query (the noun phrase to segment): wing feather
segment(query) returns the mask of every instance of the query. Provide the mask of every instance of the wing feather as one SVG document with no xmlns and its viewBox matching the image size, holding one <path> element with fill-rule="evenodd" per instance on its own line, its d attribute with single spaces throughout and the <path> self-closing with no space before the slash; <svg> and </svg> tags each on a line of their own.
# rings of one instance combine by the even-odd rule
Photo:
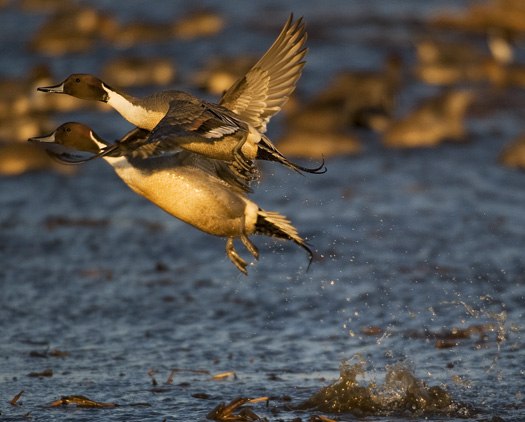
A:
<svg viewBox="0 0 525 422">
<path fill-rule="evenodd" d="M 215 104 L 202 101 L 195 102 L 179 101 L 175 100 L 170 103 L 170 107 L 168 111 L 144 142 L 144 145 L 155 144 L 157 149 L 166 152 L 179 149 L 181 144 L 188 141 L 209 143 L 227 136 L 235 135 L 239 132 L 246 132 L 247 128 L 239 119 L 239 117 L 229 110 Z"/>
<path fill-rule="evenodd" d="M 307 37 L 305 31 L 305 24 L 301 18 L 293 23 L 293 13 L 287 21 L 282 31 L 274 43 L 266 53 L 252 68 L 245 76 L 234 83 L 231 88 L 227 90 L 220 100 L 219 105 L 223 106 L 237 114 L 244 120 L 263 133 L 266 131 L 266 126 L 271 117 L 279 111 L 294 90 L 305 63 L 304 58 L 308 49 L 304 47 Z"/>
</svg>

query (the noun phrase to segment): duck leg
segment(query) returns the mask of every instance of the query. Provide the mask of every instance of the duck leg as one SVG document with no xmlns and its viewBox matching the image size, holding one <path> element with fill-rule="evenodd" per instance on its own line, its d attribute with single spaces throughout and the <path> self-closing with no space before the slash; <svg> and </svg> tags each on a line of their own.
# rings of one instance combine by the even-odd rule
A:
<svg viewBox="0 0 525 422">
<path fill-rule="evenodd" d="M 253 256 L 257 261 L 259 258 L 259 253 L 257 248 L 251 241 L 246 233 L 245 228 L 245 216 L 243 215 L 241 219 L 240 236 L 239 236 L 241 240 L 246 248 Z"/>
<path fill-rule="evenodd" d="M 242 171 L 249 172 L 253 166 L 250 159 L 249 161 L 244 155 L 241 150 L 246 141 L 246 138 L 241 138 L 232 150 L 234 161 L 239 167 Z"/>
<path fill-rule="evenodd" d="M 246 268 L 247 264 L 238 254 L 234 249 L 233 238 L 228 238 L 226 245 L 226 253 L 228 257 L 231 261 L 243 274 L 247 275 L 247 271 Z"/>
<path fill-rule="evenodd" d="M 258 172 L 256 167 L 253 161 L 247 159 L 241 166 L 239 163 L 235 157 L 234 161 L 227 166 L 234 174 L 238 178 L 245 180 L 249 183 L 253 182 L 253 181 L 257 180 L 258 176 Z M 249 163 L 249 169 L 246 169 L 245 165 L 248 165 L 246 161 L 250 162 Z"/>
</svg>

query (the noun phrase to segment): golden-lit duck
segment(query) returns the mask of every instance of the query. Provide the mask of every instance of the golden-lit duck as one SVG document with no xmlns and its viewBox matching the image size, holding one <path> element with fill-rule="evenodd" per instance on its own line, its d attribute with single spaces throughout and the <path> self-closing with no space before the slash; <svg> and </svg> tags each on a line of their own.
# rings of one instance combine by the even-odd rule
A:
<svg viewBox="0 0 525 422">
<path fill-rule="evenodd" d="M 70 75 L 63 83 L 55 86 L 38 88 L 40 91 L 66 94 L 82 99 L 100 101 L 108 104 L 130 122 L 138 127 L 151 131 L 150 142 L 162 140 L 164 149 L 182 148 L 211 158 L 234 162 L 239 169 L 250 170 L 255 159 L 275 161 L 299 172 L 322 173 L 326 170 L 323 164 L 316 168 L 309 169 L 290 162 L 281 154 L 264 134 L 270 118 L 278 112 L 295 88 L 305 63 L 303 59 L 306 53 L 304 45 L 306 40 L 305 25 L 300 18 L 295 23 L 291 15 L 277 40 L 248 73 L 225 92 L 218 104 L 208 102 L 181 91 L 164 91 L 142 98 L 137 98 L 112 88 L 94 76 L 83 74 Z"/>
<path fill-rule="evenodd" d="M 42 65 L 33 67 L 27 75 L 19 77 L 11 77 L 0 80 L 0 120 L 10 120 L 36 112 L 44 111 L 39 100 L 41 98 L 49 101 L 50 97 L 36 91 L 36 88 L 42 84 L 50 81 L 51 72 L 48 66 Z"/>
<path fill-rule="evenodd" d="M 26 115 L 31 112 L 32 106 L 30 98 L 28 94 L 28 87 L 31 83 L 26 80 L 10 78 L 6 79 L 0 81 L 0 119 L 4 120 L 7 119 L 11 119 Z"/>
<path fill-rule="evenodd" d="M 4 141 L 0 140 L 0 175 L 9 176 L 16 176 L 28 172 L 33 171 L 50 170 L 65 174 L 69 174 L 75 171 L 74 167 L 59 163 L 48 154 L 45 149 L 38 145 L 33 145 L 16 141 Z M 0 137 L 4 137 L 1 133 Z"/>
<path fill-rule="evenodd" d="M 363 149 L 362 143 L 358 137 L 346 130 L 332 130 L 320 132 L 316 132 L 295 127 L 287 128 L 287 130 L 279 140 L 278 145 L 280 151 L 287 156 L 293 157 L 312 158 L 319 158 L 343 155 L 350 155 L 360 153 Z"/>
<path fill-rule="evenodd" d="M 108 38 L 114 45 L 120 48 L 127 48 L 137 44 L 165 42 L 174 38 L 183 39 L 190 39 L 207 36 L 212 36 L 221 31 L 224 25 L 224 19 L 218 14 L 211 12 L 202 11 L 191 14 L 175 22 L 153 22 L 139 21 L 129 22 L 122 25 Z"/>
<path fill-rule="evenodd" d="M 112 145 L 103 140 L 88 127 L 79 123 L 65 123 L 49 136 L 29 139 L 32 141 L 56 143 L 80 151 L 97 154 L 93 157 L 103 157 L 114 169 L 119 176 L 132 190 L 146 198 L 173 216 L 209 234 L 227 238 L 226 249 L 227 256 L 240 271 L 247 275 L 246 263 L 234 249 L 233 239 L 240 239 L 248 251 L 258 260 L 258 248 L 249 240 L 250 235 L 258 234 L 292 241 L 306 250 L 312 260 L 312 254 L 306 242 L 298 235 L 296 230 L 285 217 L 275 212 L 266 212 L 245 196 L 250 190 L 245 179 L 237 176 L 225 162 L 204 157 L 184 150 L 171 154 L 158 155 L 163 152 L 158 150 L 159 145 L 146 142 L 148 131 L 136 128 L 121 140 Z M 68 163 L 72 161 L 66 158 L 61 158 Z"/>
<path fill-rule="evenodd" d="M 30 137 L 35 136 L 43 132 L 48 132 L 55 125 L 46 115 L 36 114 L 28 114 L 26 115 L 18 116 L 14 118 L 0 120 L 0 138 L 8 141 L 9 142 L 25 142 Z"/>
<path fill-rule="evenodd" d="M 343 124 L 343 120 L 331 106 L 326 108 L 314 103 L 307 103 L 306 106 L 291 110 L 290 106 L 286 111 L 287 117 L 285 131 L 278 141 L 277 145 L 280 151 L 286 156 L 318 159 L 324 157 L 340 155 L 355 154 L 362 151 L 362 142 Z"/>
<path fill-rule="evenodd" d="M 525 136 L 521 135 L 504 148 L 501 153 L 499 157 L 499 162 L 503 165 L 510 168 L 515 168 L 525 170 Z"/>
<path fill-rule="evenodd" d="M 502 88 L 514 86 L 525 86 L 525 64 L 517 62 L 515 59 L 513 40 L 513 36 L 505 31 L 493 30 L 489 32 L 488 41 L 489 48 L 493 57 L 492 63 L 486 65 L 487 73 L 488 77 L 492 83 L 498 87 Z"/>
<path fill-rule="evenodd" d="M 132 21 L 119 26 L 117 31 L 114 32 L 111 37 L 107 38 L 117 47 L 123 49 L 139 44 L 152 43 L 159 43 L 171 39 L 171 26 L 169 23 L 165 23 L 141 21 Z"/>
<path fill-rule="evenodd" d="M 211 11 L 200 11 L 190 14 L 174 23 L 171 29 L 171 32 L 174 37 L 181 39 L 192 39 L 200 37 L 210 37 L 218 34 L 224 27 L 225 22 L 223 17 L 216 13 Z"/>
<path fill-rule="evenodd" d="M 192 84 L 199 88 L 216 95 L 221 95 L 231 87 L 234 83 L 245 75 L 254 65 L 258 59 L 250 56 L 241 56 L 239 57 L 215 58 L 210 60 L 206 66 L 192 77 Z"/>
<path fill-rule="evenodd" d="M 447 14 L 443 14 L 434 18 L 431 23 L 438 26 L 449 28 L 454 28 L 480 32 L 484 32 L 489 28 L 494 28 L 516 32 L 521 32 L 525 31 L 525 3 L 521 0 L 491 0 L 493 1 L 476 2 L 472 2 L 465 12 L 461 13 Z"/>
<path fill-rule="evenodd" d="M 330 82 L 328 86 L 315 96 L 303 106 L 289 107 L 286 113 L 286 131 L 279 141 L 278 145 L 285 155 L 300 157 L 326 157 L 336 155 L 356 154 L 362 151 L 362 144 L 356 135 L 350 132 L 350 128 L 354 126 L 364 126 L 379 131 L 383 130 L 388 123 L 395 104 L 395 98 L 401 84 L 402 70 L 402 64 L 399 57 L 392 55 L 386 59 L 383 72 L 346 71 L 339 74 Z"/>
<path fill-rule="evenodd" d="M 297 114 L 290 116 L 289 124 L 304 127 L 310 126 L 319 128 L 319 124 L 326 129 L 335 127 L 362 126 L 380 130 L 384 127 L 384 120 L 388 119 L 394 108 L 396 95 L 400 87 L 402 76 L 402 61 L 397 55 L 391 55 L 386 59 L 383 71 L 379 72 L 367 71 L 346 71 L 339 74 Z"/>
<path fill-rule="evenodd" d="M 506 84 L 510 86 L 525 86 L 525 64 L 512 63 L 514 64 L 509 65 L 507 69 L 507 75 L 505 81 Z"/>
<path fill-rule="evenodd" d="M 173 60 L 159 57 L 118 57 L 105 65 L 102 71 L 102 78 L 107 81 L 111 86 L 125 87 L 163 85 L 167 85 L 173 82 L 176 76 L 176 68 Z"/>
<path fill-rule="evenodd" d="M 466 112 L 474 97 L 472 91 L 460 90 L 458 91 L 448 91 L 434 98 L 425 101 L 406 116 L 392 123 L 383 134 L 382 142 L 385 146 L 406 148 L 415 147 L 427 147 L 434 146 L 444 141 L 464 141 L 466 137 L 466 131 L 464 121 Z"/>
<path fill-rule="evenodd" d="M 45 81 L 49 71 L 46 66 L 37 66 L 27 76 L 19 78 L 7 78 L 0 81 L 0 175 L 17 175 L 27 171 L 51 169 L 61 172 L 70 172 L 71 170 L 51 159 L 44 149 L 35 145 L 29 145 L 25 142 L 28 138 L 50 130 L 54 125 L 45 113 L 41 113 L 41 106 L 37 97 L 47 97 L 35 91 L 36 86 Z"/>
<path fill-rule="evenodd" d="M 488 80 L 487 70 L 487 66 L 491 66 L 492 58 L 476 50 L 475 46 L 468 43 L 448 42 L 444 42 L 426 39 L 421 41 L 416 44 L 417 57 L 418 61 L 415 70 L 416 76 L 428 84 L 436 84 L 449 85 L 467 81 L 474 82 L 480 82 Z"/>
<path fill-rule="evenodd" d="M 77 53 L 91 50 L 94 46 L 96 41 L 102 37 L 111 38 L 117 27 L 115 19 L 107 14 L 99 12 L 91 7 L 72 3 L 69 7 L 60 10 L 49 18 L 39 30 L 35 34 L 30 44 L 32 49 L 41 53 L 55 56 L 73 52 Z"/>
<path fill-rule="evenodd" d="M 59 96 L 50 96 L 36 91 L 36 87 L 50 81 L 50 70 L 45 66 L 35 66 L 27 75 L 19 77 L 11 77 L 0 80 L 0 138 L 13 142 L 26 140 L 30 137 L 51 129 L 49 125 L 48 111 L 56 110 L 58 105 L 73 104 L 74 108 L 79 109 L 79 103 L 74 101 L 70 98 L 56 98 Z"/>
<path fill-rule="evenodd" d="M 525 66 L 514 62 L 514 52 L 510 41 L 501 31 L 491 30 L 487 32 L 487 43 L 491 54 L 482 54 L 472 43 L 443 42 L 432 40 L 425 40 L 418 43 L 416 47 L 418 62 L 415 69 L 415 73 L 419 78 L 427 83 L 434 84 L 450 85 L 465 82 L 472 82 L 476 83 L 489 82 L 496 86 L 501 87 L 516 85 L 525 85 Z"/>
</svg>

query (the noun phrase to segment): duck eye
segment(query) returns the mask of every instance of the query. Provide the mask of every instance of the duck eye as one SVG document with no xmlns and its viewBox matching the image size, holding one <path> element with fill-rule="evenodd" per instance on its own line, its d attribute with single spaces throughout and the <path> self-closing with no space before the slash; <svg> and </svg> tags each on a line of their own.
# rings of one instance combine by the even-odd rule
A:
<svg viewBox="0 0 525 422">
<path fill-rule="evenodd" d="M 71 128 L 66 128 L 67 133 L 68 132 L 71 132 Z"/>
<path fill-rule="evenodd" d="M 76 82 L 79 83 L 80 82 L 80 78 L 76 78 Z"/>
</svg>

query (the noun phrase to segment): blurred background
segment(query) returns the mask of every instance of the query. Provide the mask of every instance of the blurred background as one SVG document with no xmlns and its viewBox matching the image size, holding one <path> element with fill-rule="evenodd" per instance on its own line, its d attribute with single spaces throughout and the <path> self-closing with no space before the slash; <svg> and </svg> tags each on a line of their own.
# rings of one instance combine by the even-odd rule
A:
<svg viewBox="0 0 525 422">
<path fill-rule="evenodd" d="M 519 1 L 419 1 L 313 2 L 306 7 L 299 2 L 258 2 L 248 7 L 241 3 L 216 4 L 212 2 L 156 2 L 154 8 L 146 1 L 119 2 L 101 1 L 44 1 L 22 0 L 3 2 L 0 18 L 2 26 L 0 77 L 1 110 L 0 133 L 2 152 L 0 171 L 4 174 L 15 174 L 40 167 L 68 173 L 72 168 L 57 167 L 37 146 L 25 144 L 27 138 L 52 131 L 59 123 L 81 111 L 86 123 L 97 122 L 95 131 L 117 139 L 129 128 L 111 115 L 111 122 L 103 115 L 109 108 L 63 96 L 52 96 L 36 91 L 36 87 L 59 83 L 72 73 L 93 73 L 112 86 L 140 96 L 159 90 L 175 88 L 188 90 L 213 101 L 251 66 L 272 42 L 290 12 L 305 16 L 308 25 L 309 45 L 308 64 L 295 94 L 273 126 L 272 135 L 286 154 L 310 157 L 364 153 L 369 139 L 378 140 L 387 148 L 435 147 L 443 142 L 467 142 L 473 139 L 468 122 L 484 120 L 484 130 L 498 134 L 501 150 L 497 158 L 506 166 L 523 167 L 520 121 L 523 115 L 522 89 L 525 84 L 525 55 L 523 47 L 524 5 Z"/>
<path fill-rule="evenodd" d="M 215 1 L 0 0 L 0 388 L 2 421 L 22 418 L 93 420 L 203 420 L 216 405 L 236 398 L 270 396 L 270 406 L 251 404 L 252 410 L 269 420 L 289 421 L 348 420 L 383 420 L 387 416 L 403 419 L 520 421 L 524 415 L 523 329 L 525 281 L 525 2 L 521 0 L 431 0 Z M 328 173 L 301 177 L 266 162 L 252 198 L 264 209 L 284 213 L 315 248 L 315 260 L 306 274 L 307 257 L 291 245 L 255 238 L 262 259 L 249 266 L 249 278 L 239 274 L 224 255 L 224 241 L 201 233 L 171 217 L 127 189 L 105 162 L 92 162 L 80 167 L 59 165 L 27 137 L 46 135 L 68 120 L 86 123 L 105 140 L 120 139 L 132 126 L 106 105 L 36 91 L 37 87 L 59 84 L 71 73 L 93 73 L 113 87 L 139 97 L 165 89 L 183 89 L 213 102 L 260 57 L 276 38 L 291 12 L 307 21 L 307 63 L 294 95 L 269 125 L 269 137 L 289 159 L 311 167 L 325 157 Z M 75 406 L 72 394 L 120 406 L 93 413 Z M 209 375 L 230 371 L 237 375 L 214 378 Z M 7 405 L 23 389 L 22 399 Z"/>
</svg>

